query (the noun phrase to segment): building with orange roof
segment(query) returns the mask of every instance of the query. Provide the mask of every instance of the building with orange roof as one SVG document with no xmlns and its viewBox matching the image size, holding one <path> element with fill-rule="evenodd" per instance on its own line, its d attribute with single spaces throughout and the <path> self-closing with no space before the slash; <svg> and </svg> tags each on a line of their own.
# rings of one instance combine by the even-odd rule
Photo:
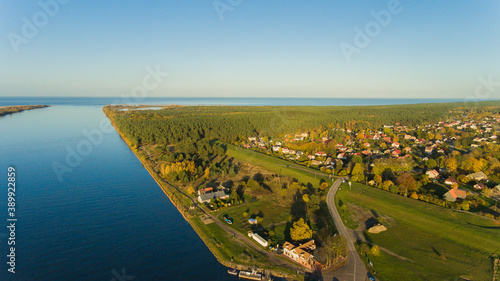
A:
<svg viewBox="0 0 500 281">
<path fill-rule="evenodd" d="M 283 253 L 286 257 L 303 266 L 309 269 L 313 269 L 316 262 L 313 255 L 311 253 L 316 247 L 314 240 L 311 240 L 304 244 L 300 244 L 297 246 L 291 243 L 287 242 L 283 245 Z"/>
</svg>

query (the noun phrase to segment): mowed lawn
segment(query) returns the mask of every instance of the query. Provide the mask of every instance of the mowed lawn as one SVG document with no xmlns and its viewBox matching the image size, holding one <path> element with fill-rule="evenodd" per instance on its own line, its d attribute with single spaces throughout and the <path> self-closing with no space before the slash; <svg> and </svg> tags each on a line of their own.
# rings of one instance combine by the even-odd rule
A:
<svg viewBox="0 0 500 281">
<path fill-rule="evenodd" d="M 294 178 L 305 184 L 310 183 L 314 185 L 318 185 L 321 178 L 332 184 L 332 180 L 324 173 L 318 170 L 315 170 L 281 159 L 267 155 L 248 149 L 241 148 L 227 143 L 227 150 L 226 155 L 233 157 L 239 161 L 246 162 L 263 167 L 270 171 L 274 172 L 278 174 Z M 310 172 L 304 171 L 309 170 Z"/>
<path fill-rule="evenodd" d="M 492 266 L 491 253 L 500 253 L 500 224 L 482 217 L 454 211 L 394 194 L 353 182 L 351 191 L 345 183 L 337 194 L 336 199 L 361 206 L 380 216 L 392 218 L 385 223 L 389 230 L 378 234 L 369 234 L 367 238 L 376 244 L 412 261 L 404 262 L 384 254 L 378 257 L 368 254 L 370 258 L 374 263 L 374 269 L 380 276 L 382 280 L 401 280 L 401 272 L 415 272 L 410 276 L 405 276 L 403 280 L 462 280 L 454 278 L 467 277 L 473 280 L 491 280 L 492 272 Z"/>
</svg>

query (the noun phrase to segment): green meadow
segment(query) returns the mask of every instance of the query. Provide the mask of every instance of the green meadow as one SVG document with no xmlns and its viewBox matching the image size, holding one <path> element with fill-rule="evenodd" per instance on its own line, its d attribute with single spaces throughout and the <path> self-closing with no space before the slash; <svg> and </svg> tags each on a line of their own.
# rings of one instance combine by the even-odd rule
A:
<svg viewBox="0 0 500 281">
<path fill-rule="evenodd" d="M 365 234 L 368 240 L 409 260 L 405 261 L 385 253 L 375 256 L 369 251 L 367 246 L 361 247 L 362 256 L 366 260 L 365 252 L 374 265 L 373 270 L 377 273 L 381 280 L 400 280 L 402 272 L 414 272 L 409 276 L 405 276 L 404 280 L 458 280 L 462 277 L 472 280 L 491 280 L 493 269 L 491 255 L 500 252 L 500 224 L 482 217 L 470 214 L 457 212 L 409 198 L 405 198 L 388 192 L 353 182 L 351 190 L 345 183 L 337 194 L 336 201 L 342 200 L 347 206 L 358 205 L 369 211 L 376 217 L 383 217 L 383 223 L 389 230 L 378 234 Z M 339 211 L 342 215 L 347 216 L 346 220 L 351 221 L 357 214 Z M 364 225 L 365 221 L 357 221 L 359 225 Z"/>
</svg>

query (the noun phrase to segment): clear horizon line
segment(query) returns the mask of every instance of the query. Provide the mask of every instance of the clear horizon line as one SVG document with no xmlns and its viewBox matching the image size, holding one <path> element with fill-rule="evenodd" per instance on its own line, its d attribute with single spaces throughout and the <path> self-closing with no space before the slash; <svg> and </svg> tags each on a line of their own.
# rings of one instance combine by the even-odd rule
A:
<svg viewBox="0 0 500 281">
<path fill-rule="evenodd" d="M 423 97 L 365 97 L 280 97 L 264 97 L 246 96 L 238 97 L 216 96 L 171 96 L 167 97 L 163 96 L 148 96 L 140 99 L 150 99 L 154 98 L 158 99 L 179 98 L 210 98 L 233 99 L 402 99 L 425 100 L 462 100 L 463 98 L 448 97 L 438 98 L 431 97 L 427 98 Z M 125 98 L 122 96 L 0 96 L 0 98 Z M 500 100 L 500 99 L 485 99 L 484 101 Z"/>
</svg>

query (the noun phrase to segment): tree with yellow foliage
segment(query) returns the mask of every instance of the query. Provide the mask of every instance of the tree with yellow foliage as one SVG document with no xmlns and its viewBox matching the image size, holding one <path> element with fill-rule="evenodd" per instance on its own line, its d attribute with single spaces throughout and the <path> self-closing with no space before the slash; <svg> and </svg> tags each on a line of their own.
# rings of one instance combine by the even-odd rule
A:
<svg viewBox="0 0 500 281">
<path fill-rule="evenodd" d="M 458 164 L 457 160 L 453 157 L 451 157 L 445 160 L 445 165 L 449 170 L 454 171 L 458 168 Z"/>
<path fill-rule="evenodd" d="M 290 230 L 290 235 L 291 239 L 295 241 L 299 241 L 307 239 L 311 239 L 313 233 L 309 226 L 305 222 L 301 217 L 299 220 L 293 223 L 293 227 Z"/>
</svg>

